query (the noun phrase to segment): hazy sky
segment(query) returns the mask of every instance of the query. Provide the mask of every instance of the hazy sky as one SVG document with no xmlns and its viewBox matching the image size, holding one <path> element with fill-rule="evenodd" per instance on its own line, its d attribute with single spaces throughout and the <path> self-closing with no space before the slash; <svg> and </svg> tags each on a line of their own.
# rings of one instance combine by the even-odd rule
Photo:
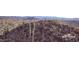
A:
<svg viewBox="0 0 79 59">
<path fill-rule="evenodd" d="M 78 17 L 79 19 L 79 0 L 0 0 L 0 17 L 2 15 L 6 16 L 5 15 L 11 16 L 9 15 L 14 16 L 51 16 L 66 17 Z"/>
</svg>

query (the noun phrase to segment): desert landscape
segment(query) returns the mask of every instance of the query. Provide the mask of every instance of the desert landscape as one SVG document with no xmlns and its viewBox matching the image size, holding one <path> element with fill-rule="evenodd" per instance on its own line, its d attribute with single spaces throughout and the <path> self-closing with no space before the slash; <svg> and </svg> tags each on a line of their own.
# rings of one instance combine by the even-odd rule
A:
<svg viewBox="0 0 79 59">
<path fill-rule="evenodd" d="M 65 18 L 57 17 L 41 16 L 27 16 L 23 17 L 19 16 L 0 16 L 0 42 L 79 42 L 79 19 L 77 18 Z"/>
</svg>

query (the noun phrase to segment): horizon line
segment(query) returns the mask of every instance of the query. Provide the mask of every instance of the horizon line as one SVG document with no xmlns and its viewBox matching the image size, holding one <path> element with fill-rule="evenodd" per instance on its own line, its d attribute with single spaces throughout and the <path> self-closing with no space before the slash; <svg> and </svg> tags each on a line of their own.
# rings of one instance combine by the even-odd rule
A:
<svg viewBox="0 0 79 59">
<path fill-rule="evenodd" d="M 39 17 L 37 18 L 41 17 L 39 18 L 47 17 L 52 18 L 50 17 L 55 18 L 53 17 L 60 18 L 79 18 L 79 17 L 69 17 L 57 16 L 0 16 L 1 17 Z"/>
</svg>

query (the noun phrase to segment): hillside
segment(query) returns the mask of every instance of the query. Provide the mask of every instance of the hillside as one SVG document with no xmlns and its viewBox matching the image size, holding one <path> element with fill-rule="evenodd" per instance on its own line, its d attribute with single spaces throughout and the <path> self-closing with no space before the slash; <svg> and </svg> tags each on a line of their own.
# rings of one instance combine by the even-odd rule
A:
<svg viewBox="0 0 79 59">
<path fill-rule="evenodd" d="M 33 21 L 35 20 L 31 21 L 27 22 L 28 21 L 24 22 L 26 21 L 23 22 L 21 21 L 22 24 L 17 26 L 13 28 L 9 31 L 7 30 L 8 31 L 3 31 L 3 33 L 4 34 L 0 35 L 0 41 L 9 42 L 78 42 L 79 40 L 79 29 L 77 29 L 74 27 L 70 26 L 66 24 L 65 25 L 63 21 L 53 20 L 45 20 Z M 14 21 L 14 27 L 15 25 L 15 24 L 19 24 L 21 22 L 17 23 L 19 22 L 15 23 L 17 21 Z M 13 21 L 12 22 L 13 24 Z"/>
</svg>

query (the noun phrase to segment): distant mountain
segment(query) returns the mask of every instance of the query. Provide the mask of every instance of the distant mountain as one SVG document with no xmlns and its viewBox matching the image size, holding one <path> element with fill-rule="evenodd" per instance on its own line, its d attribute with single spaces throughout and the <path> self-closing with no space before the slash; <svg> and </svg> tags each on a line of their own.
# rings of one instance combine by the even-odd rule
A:
<svg viewBox="0 0 79 59">
<path fill-rule="evenodd" d="M 33 19 L 38 20 L 59 20 L 72 21 L 78 21 L 79 23 L 79 18 L 65 18 L 52 16 L 0 16 L 0 20 L 3 19 L 10 19 L 14 20 L 12 19 L 17 20 L 35 20 Z"/>
</svg>

